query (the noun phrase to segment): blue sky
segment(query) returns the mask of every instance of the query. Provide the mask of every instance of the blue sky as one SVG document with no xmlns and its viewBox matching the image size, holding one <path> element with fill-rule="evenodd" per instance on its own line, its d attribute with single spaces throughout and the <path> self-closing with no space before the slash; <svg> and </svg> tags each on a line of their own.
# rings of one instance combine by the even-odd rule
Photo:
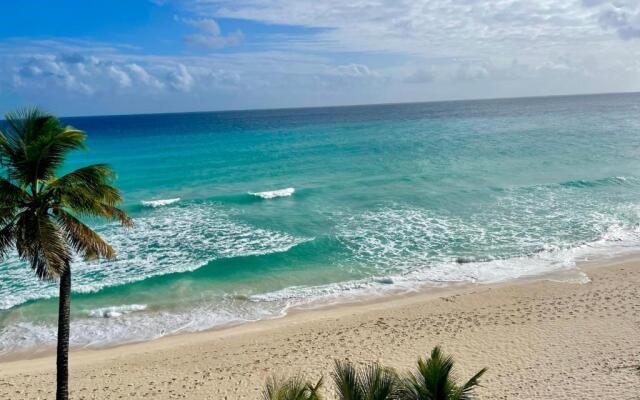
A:
<svg viewBox="0 0 640 400">
<path fill-rule="evenodd" d="M 625 91 L 640 90 L 640 2 L 633 0 L 354 0 L 347 2 L 340 0 L 24 0 L 5 2 L 0 31 L 0 112 L 33 103 L 62 115 L 81 115 L 309 106 Z"/>
</svg>

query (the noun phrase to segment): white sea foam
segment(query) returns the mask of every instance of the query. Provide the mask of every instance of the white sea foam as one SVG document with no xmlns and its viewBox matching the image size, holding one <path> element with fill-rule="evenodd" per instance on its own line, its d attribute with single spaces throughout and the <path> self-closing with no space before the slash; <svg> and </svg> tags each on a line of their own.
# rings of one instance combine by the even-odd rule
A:
<svg viewBox="0 0 640 400">
<path fill-rule="evenodd" d="M 257 304 L 245 301 L 240 302 L 230 299 L 222 299 L 218 303 L 195 308 L 172 311 L 156 311 L 140 310 L 124 312 L 117 316 L 103 316 L 72 319 L 70 341 L 71 347 L 102 347 L 134 342 L 150 340 L 169 335 L 185 332 L 194 332 L 216 327 L 227 326 L 262 319 L 276 318 L 284 315 L 284 310 L 265 304 Z M 56 324 L 45 324 L 29 322 L 17 322 L 0 330 L 0 355 L 11 353 L 17 350 L 50 347 L 56 344 Z"/>
<path fill-rule="evenodd" d="M 147 309 L 147 305 L 142 304 L 133 304 L 129 305 L 115 306 L 100 308 L 87 311 L 88 316 L 92 317 L 105 318 L 110 318 L 119 317 L 123 315 L 138 311 L 142 311 Z"/>
<path fill-rule="evenodd" d="M 263 199 L 271 199 L 281 197 L 287 197 L 293 195 L 295 192 L 295 188 L 290 187 L 290 188 L 281 189 L 272 191 L 256 192 L 249 192 L 249 194 L 255 196 L 259 197 Z"/>
<path fill-rule="evenodd" d="M 344 261 L 345 268 L 367 267 L 369 276 L 363 279 L 320 285 L 294 286 L 266 293 L 225 297 L 191 309 L 163 311 L 145 309 L 127 310 L 110 307 L 89 311 L 86 316 L 73 320 L 72 341 L 74 346 L 106 346 L 119 343 L 151 339 L 184 331 L 194 331 L 283 315 L 292 307 L 306 307 L 401 291 L 460 283 L 490 283 L 554 273 L 549 279 L 582 284 L 588 282 L 588 277 L 575 269 L 579 261 L 634 252 L 640 248 L 639 206 L 633 204 L 621 205 L 619 209 L 602 211 L 586 198 L 570 207 L 554 197 L 539 192 L 528 196 L 512 196 L 499 199 L 494 208 L 462 218 L 403 206 L 389 206 L 360 213 L 337 216 L 336 236 L 350 254 Z M 233 216 L 210 205 L 165 208 L 137 220 L 137 228 L 129 232 L 113 227 L 104 227 L 102 233 L 121 250 L 121 259 L 107 265 L 80 264 L 74 279 L 74 288 L 85 291 L 162 274 L 193 269 L 214 258 L 265 254 L 287 250 L 307 239 L 273 231 L 260 229 L 234 220 Z M 28 268 L 11 263 L 10 268 L 0 267 L 14 284 L 9 291 L 4 280 L 0 280 L 0 303 L 8 306 L 41 296 L 43 292 L 55 295 L 55 286 L 36 282 Z M 55 342 L 55 325 L 20 322 L 11 324 L 0 331 L 0 353 Z M 566 232 L 567 225 L 590 239 L 576 242 L 574 232 Z M 522 255 L 503 258 L 499 254 L 512 254 L 517 249 Z M 485 251 L 480 257 L 477 252 L 478 248 Z"/>
<path fill-rule="evenodd" d="M 146 206 L 147 207 L 155 208 L 169 205 L 174 204 L 180 201 L 182 199 L 178 198 L 173 198 L 169 199 L 150 200 L 146 201 L 146 200 L 141 201 L 142 205 Z"/>
<path fill-rule="evenodd" d="M 216 259 L 258 255 L 287 251 L 292 247 L 309 239 L 257 227 L 236 221 L 230 213 L 210 204 L 193 204 L 186 206 L 166 208 L 135 219 L 133 228 L 126 230 L 115 224 L 110 224 L 97 227 L 97 232 L 113 246 L 117 253 L 117 259 L 113 261 L 87 262 L 77 259 L 74 263 L 73 292 L 94 292 L 103 288 L 143 280 L 154 276 L 194 270 Z M 7 309 L 30 300 L 57 296 L 56 283 L 39 281 L 28 266 L 12 257 L 0 264 L 0 272 L 4 278 L 0 280 L 0 309 Z"/>
<path fill-rule="evenodd" d="M 554 273 L 549 279 L 581 284 L 589 282 L 589 277 L 575 268 L 580 261 L 617 256 L 637 252 L 640 247 L 640 227 L 637 223 L 640 208 L 636 205 L 627 205 L 612 213 L 595 212 L 587 208 L 558 208 L 553 197 L 544 198 L 537 193 L 537 203 L 530 197 L 504 199 L 505 203 L 484 215 L 482 221 L 473 216 L 465 220 L 435 214 L 431 211 L 400 207 L 390 207 L 342 217 L 343 225 L 338 227 L 338 237 L 350 251 L 351 257 L 344 263 L 373 267 L 381 274 L 358 280 L 315 286 L 288 287 L 274 292 L 251 296 L 250 301 L 286 303 L 288 307 L 335 301 L 342 301 L 353 298 L 455 283 L 493 283 Z M 579 242 L 562 227 L 571 226 L 583 235 L 591 235 L 593 239 Z M 502 257 L 498 255 L 521 250 L 522 256 Z M 478 258 L 472 254 L 480 249 L 489 254 Z M 545 207 L 552 211 L 552 216 L 538 212 Z M 518 216 L 505 212 L 511 208 L 519 210 Z M 517 226 L 529 226 L 525 236 Z"/>
<path fill-rule="evenodd" d="M 624 235 L 629 239 L 632 235 L 634 240 L 619 240 L 609 241 L 603 238 L 610 233 L 604 234 L 602 240 L 583 244 L 573 248 L 544 250 L 534 255 L 461 264 L 454 262 L 443 262 L 427 267 L 421 267 L 418 262 L 414 267 L 407 266 L 404 271 L 389 275 L 369 277 L 364 279 L 313 286 L 295 286 L 268 293 L 254 295 L 249 297 L 249 301 L 281 304 L 285 309 L 296 307 L 348 301 L 366 297 L 385 295 L 391 293 L 408 292 L 426 288 L 443 287 L 456 283 L 492 284 L 522 278 L 542 277 L 548 280 L 577 284 L 585 284 L 590 282 L 589 276 L 575 267 L 581 261 L 613 257 L 637 252 L 640 247 L 638 232 L 632 233 L 628 232 Z"/>
<path fill-rule="evenodd" d="M 480 262 L 469 262 L 462 264 L 453 261 L 440 263 L 426 268 L 416 265 L 394 274 L 375 276 L 358 280 L 311 286 L 294 286 L 267 293 L 244 296 L 227 296 L 209 304 L 178 311 L 148 311 L 143 304 L 108 307 L 92 310 L 87 313 L 88 318 L 73 319 L 70 344 L 75 347 L 102 347 L 131 342 L 150 340 L 160 337 L 185 332 L 193 332 L 257 320 L 282 317 L 293 307 L 311 307 L 354 300 L 393 293 L 414 291 L 423 288 L 444 287 L 453 283 L 493 283 L 554 272 L 548 279 L 576 284 L 589 283 L 589 278 L 582 272 L 571 273 L 578 260 L 610 256 L 636 250 L 639 243 L 626 240 L 636 234 L 614 230 L 605 234 L 601 240 L 566 249 L 548 249 L 530 256 Z M 55 324 L 40 324 L 20 322 L 9 325 L 0 331 L 0 355 L 23 349 L 55 345 Z"/>
</svg>

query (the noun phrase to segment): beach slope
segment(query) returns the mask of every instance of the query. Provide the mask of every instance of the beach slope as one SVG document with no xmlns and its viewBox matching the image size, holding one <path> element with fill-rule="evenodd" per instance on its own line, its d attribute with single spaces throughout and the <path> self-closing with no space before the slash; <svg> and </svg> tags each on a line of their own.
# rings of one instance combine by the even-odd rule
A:
<svg viewBox="0 0 640 400">
<path fill-rule="evenodd" d="M 417 357 L 439 344 L 458 361 L 459 376 L 466 377 L 486 365 L 489 369 L 477 394 L 483 399 L 640 399 L 640 258 L 627 258 L 582 267 L 591 281 L 585 284 L 556 282 L 552 280 L 524 281 L 500 285 L 467 287 L 439 293 L 425 293 L 392 297 L 384 300 L 295 313 L 282 319 L 259 322 L 222 330 L 164 338 L 156 341 L 100 350 L 74 351 L 71 356 L 71 386 L 73 399 L 151 398 L 156 399 L 258 399 L 265 379 L 271 374 L 288 375 L 300 372 L 316 379 L 323 372 L 327 378 L 335 357 L 361 361 L 379 361 L 390 366 L 405 369 L 413 366 Z M 54 388 L 54 358 L 48 357 L 0 363 L 0 399 L 52 399 Z"/>
</svg>

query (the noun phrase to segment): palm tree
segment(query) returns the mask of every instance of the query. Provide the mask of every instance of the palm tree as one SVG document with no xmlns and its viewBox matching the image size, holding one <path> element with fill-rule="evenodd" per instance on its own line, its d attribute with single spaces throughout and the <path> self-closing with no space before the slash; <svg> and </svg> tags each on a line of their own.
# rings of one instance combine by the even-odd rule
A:
<svg viewBox="0 0 640 400">
<path fill-rule="evenodd" d="M 425 360 L 419 358 L 417 371 L 404 380 L 401 395 L 402 400 L 469 400 L 473 398 L 472 393 L 475 387 L 477 387 L 479 378 L 485 373 L 487 369 L 483 368 L 464 384 L 460 386 L 456 383 L 451 374 L 454 364 L 453 359 L 449 356 L 445 356 L 439 347 L 435 347 L 432 351 L 429 359 Z"/>
<path fill-rule="evenodd" d="M 359 371 L 349 361 L 336 361 L 333 376 L 339 400 L 389 400 L 396 399 L 398 394 L 398 378 L 396 373 L 391 369 L 383 367 L 378 364 L 371 364 Z"/>
<path fill-rule="evenodd" d="M 75 150 L 84 149 L 85 133 L 71 127 L 62 127 L 58 118 L 34 108 L 7 114 L 4 129 L 0 131 L 0 262 L 14 247 L 19 257 L 29 263 L 38 278 L 45 280 L 59 279 L 59 292 L 56 400 L 68 399 L 68 361 L 71 281 L 71 261 L 74 253 L 88 259 L 104 258 L 111 259 L 115 256 L 114 250 L 95 232 L 81 221 L 78 217 L 100 217 L 118 221 L 125 226 L 131 226 L 131 219 L 116 206 L 122 202 L 120 192 L 110 184 L 115 175 L 109 166 L 100 164 L 87 166 L 58 177 L 56 175 L 68 153 Z"/>
<path fill-rule="evenodd" d="M 263 395 L 263 400 L 321 400 L 322 398 L 319 392 L 323 382 L 322 377 L 315 385 L 298 376 L 287 380 L 280 380 L 272 376 L 267 382 Z"/>
</svg>

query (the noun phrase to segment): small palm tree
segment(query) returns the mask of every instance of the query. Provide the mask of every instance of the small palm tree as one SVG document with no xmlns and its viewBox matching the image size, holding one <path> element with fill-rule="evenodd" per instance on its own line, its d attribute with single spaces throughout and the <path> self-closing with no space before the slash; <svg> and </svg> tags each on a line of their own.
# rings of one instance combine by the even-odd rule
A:
<svg viewBox="0 0 640 400">
<path fill-rule="evenodd" d="M 323 382 L 321 377 L 315 385 L 298 376 L 287 380 L 282 380 L 272 377 L 268 380 L 263 395 L 263 400 L 321 400 L 322 398 L 319 392 Z"/>
<path fill-rule="evenodd" d="M 484 368 L 477 373 L 463 385 L 458 385 L 453 378 L 451 374 L 454 364 L 453 359 L 449 356 L 445 356 L 439 347 L 435 347 L 432 351 L 429 359 L 425 360 L 419 358 L 417 371 L 413 373 L 403 381 L 403 386 L 401 390 L 401 396 L 402 400 L 469 400 L 473 398 L 472 392 L 478 385 L 479 378 L 488 370 Z"/>
<path fill-rule="evenodd" d="M 80 221 L 78 217 L 95 216 L 118 221 L 125 226 L 131 226 L 131 221 L 125 213 L 115 207 L 123 201 L 119 191 L 110 184 L 115 175 L 107 165 L 88 165 L 57 178 L 56 174 L 69 152 L 84 148 L 85 133 L 71 127 L 63 127 L 58 119 L 37 109 L 29 109 L 5 115 L 4 130 L 0 130 L 0 261 L 15 247 L 20 258 L 28 262 L 39 279 L 48 280 L 59 279 L 59 292 L 56 400 L 68 399 L 68 358 L 70 315 L 71 272 L 70 266 L 74 252 L 88 259 L 104 258 L 110 259 L 115 256 L 114 250 L 96 232 Z"/>
<path fill-rule="evenodd" d="M 391 400 L 397 398 L 398 390 L 398 378 L 396 373 L 391 369 L 383 367 L 378 364 L 372 364 L 363 368 L 360 372 L 352 363 L 345 361 L 336 361 L 333 376 L 339 400 Z"/>
</svg>

